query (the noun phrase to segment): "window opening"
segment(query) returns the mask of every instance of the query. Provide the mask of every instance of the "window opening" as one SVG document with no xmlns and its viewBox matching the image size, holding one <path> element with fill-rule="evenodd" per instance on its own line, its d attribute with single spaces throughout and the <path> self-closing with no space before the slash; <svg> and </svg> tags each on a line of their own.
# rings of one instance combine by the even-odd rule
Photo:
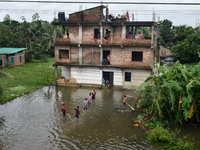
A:
<svg viewBox="0 0 200 150">
<path fill-rule="evenodd" d="M 132 51 L 132 61 L 143 61 L 143 52 L 140 52 Z"/>
<path fill-rule="evenodd" d="M 125 81 L 130 82 L 131 82 L 131 72 L 125 72 Z"/>
<path fill-rule="evenodd" d="M 110 63 L 110 51 L 108 50 L 104 50 L 103 53 L 103 63 L 101 64 L 105 65 L 109 65 Z"/>
<path fill-rule="evenodd" d="M 22 56 L 20 56 L 20 62 L 22 62 Z"/>
<path fill-rule="evenodd" d="M 110 39 L 110 33 L 111 33 L 110 29 L 107 28 L 103 30 L 103 34 L 104 42 L 105 44 L 109 43 Z"/>
<path fill-rule="evenodd" d="M 3 61 L 4 60 L 0 59 L 0 66 L 3 66 Z"/>
<path fill-rule="evenodd" d="M 94 29 L 94 41 L 96 44 L 99 38 L 100 40 L 100 29 Z"/>
<path fill-rule="evenodd" d="M 14 57 L 11 57 L 11 64 L 14 64 Z"/>
<path fill-rule="evenodd" d="M 69 50 L 59 50 L 59 59 L 69 59 Z"/>
</svg>

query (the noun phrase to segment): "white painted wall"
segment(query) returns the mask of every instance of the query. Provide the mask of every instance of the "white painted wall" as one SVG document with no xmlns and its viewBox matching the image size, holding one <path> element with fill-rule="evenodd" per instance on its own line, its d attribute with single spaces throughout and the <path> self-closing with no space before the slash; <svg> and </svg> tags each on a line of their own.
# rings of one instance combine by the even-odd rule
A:
<svg viewBox="0 0 200 150">
<path fill-rule="evenodd" d="M 62 76 L 66 78 L 68 80 L 69 80 L 71 75 L 69 74 L 71 74 L 70 69 L 70 67 L 66 66 L 62 66 L 61 71 Z"/>
<path fill-rule="evenodd" d="M 97 84 L 101 85 L 102 81 L 102 71 L 98 68 L 100 67 L 89 67 L 91 68 L 87 67 L 88 68 L 82 67 L 71 67 L 71 78 L 75 78 L 78 83 L 87 84 Z"/>
<path fill-rule="evenodd" d="M 81 84 L 90 84 L 101 85 L 102 83 L 102 77 L 103 71 L 112 72 L 113 72 L 113 85 L 116 86 L 123 86 L 123 88 L 128 88 L 133 89 L 131 88 L 136 88 L 142 84 L 151 74 L 151 72 L 150 70 L 130 69 L 126 69 L 122 70 L 117 68 L 104 68 L 100 69 L 99 67 L 71 67 L 71 70 L 70 67 L 63 66 L 62 69 L 62 76 L 66 78 L 66 79 L 70 79 L 72 78 L 76 79 L 77 82 Z M 131 72 L 131 82 L 125 82 L 124 79 L 125 72 Z"/>
<path fill-rule="evenodd" d="M 124 83 L 123 81 L 123 87 L 126 88 L 136 88 L 140 86 L 151 74 L 151 71 L 149 70 L 145 70 L 133 69 L 135 70 L 129 69 L 125 69 L 127 70 L 123 70 L 123 74 L 125 77 L 125 72 L 131 72 L 131 82 L 125 82 L 124 79 L 124 76 L 123 78 Z"/>
</svg>

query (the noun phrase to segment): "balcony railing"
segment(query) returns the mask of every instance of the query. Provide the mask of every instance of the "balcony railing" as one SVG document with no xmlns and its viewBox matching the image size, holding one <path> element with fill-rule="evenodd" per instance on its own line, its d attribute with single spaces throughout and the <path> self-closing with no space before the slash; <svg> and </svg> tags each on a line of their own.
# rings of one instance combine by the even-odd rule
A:
<svg viewBox="0 0 200 150">
<path fill-rule="evenodd" d="M 110 41 L 106 43 L 105 42 L 101 43 L 104 44 L 111 45 L 109 44 L 115 45 L 119 45 L 117 44 L 122 45 L 137 44 L 142 44 L 147 45 L 151 44 L 151 39 L 120 39 L 122 40 Z M 78 42 L 72 41 L 71 42 L 70 38 L 66 38 L 58 37 L 55 42 L 58 43 L 68 43 L 75 44 L 79 44 Z M 93 45 L 100 44 L 100 42 L 96 43 L 95 44 L 93 40 L 92 39 L 90 43 L 90 41 L 86 41 L 81 44 L 88 44 L 86 45 L 90 44 Z"/>
<path fill-rule="evenodd" d="M 55 41 L 57 43 L 70 43 L 70 38 L 64 37 L 57 37 Z"/>
</svg>

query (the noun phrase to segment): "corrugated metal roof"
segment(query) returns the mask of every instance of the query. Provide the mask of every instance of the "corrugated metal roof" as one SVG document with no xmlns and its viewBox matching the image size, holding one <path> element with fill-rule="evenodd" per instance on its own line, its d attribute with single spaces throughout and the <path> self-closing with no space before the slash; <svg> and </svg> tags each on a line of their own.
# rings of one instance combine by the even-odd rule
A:
<svg viewBox="0 0 200 150">
<path fill-rule="evenodd" d="M 27 48 L 0 48 L 0 54 L 13 54 L 18 52 L 21 51 L 25 50 Z"/>
</svg>

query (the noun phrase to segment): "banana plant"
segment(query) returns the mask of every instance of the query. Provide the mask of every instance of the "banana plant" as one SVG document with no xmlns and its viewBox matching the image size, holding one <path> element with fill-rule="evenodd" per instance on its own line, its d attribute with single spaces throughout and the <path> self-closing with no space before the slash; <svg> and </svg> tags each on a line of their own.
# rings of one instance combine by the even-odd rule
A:
<svg viewBox="0 0 200 150">
<path fill-rule="evenodd" d="M 164 65 L 157 70 L 158 73 L 153 75 L 146 79 L 144 83 L 140 85 L 136 92 L 137 93 L 141 91 L 141 90 L 145 90 L 146 85 L 147 86 L 152 88 L 153 95 L 154 95 L 152 104 L 147 109 L 149 115 L 152 116 L 151 120 L 164 120 L 170 122 L 178 123 L 182 124 L 184 121 L 188 121 L 190 119 L 196 119 L 199 123 L 199 117 L 200 111 L 199 113 L 200 103 L 199 101 L 200 97 L 200 64 L 190 67 L 181 64 L 177 61 L 172 67 Z"/>
</svg>

